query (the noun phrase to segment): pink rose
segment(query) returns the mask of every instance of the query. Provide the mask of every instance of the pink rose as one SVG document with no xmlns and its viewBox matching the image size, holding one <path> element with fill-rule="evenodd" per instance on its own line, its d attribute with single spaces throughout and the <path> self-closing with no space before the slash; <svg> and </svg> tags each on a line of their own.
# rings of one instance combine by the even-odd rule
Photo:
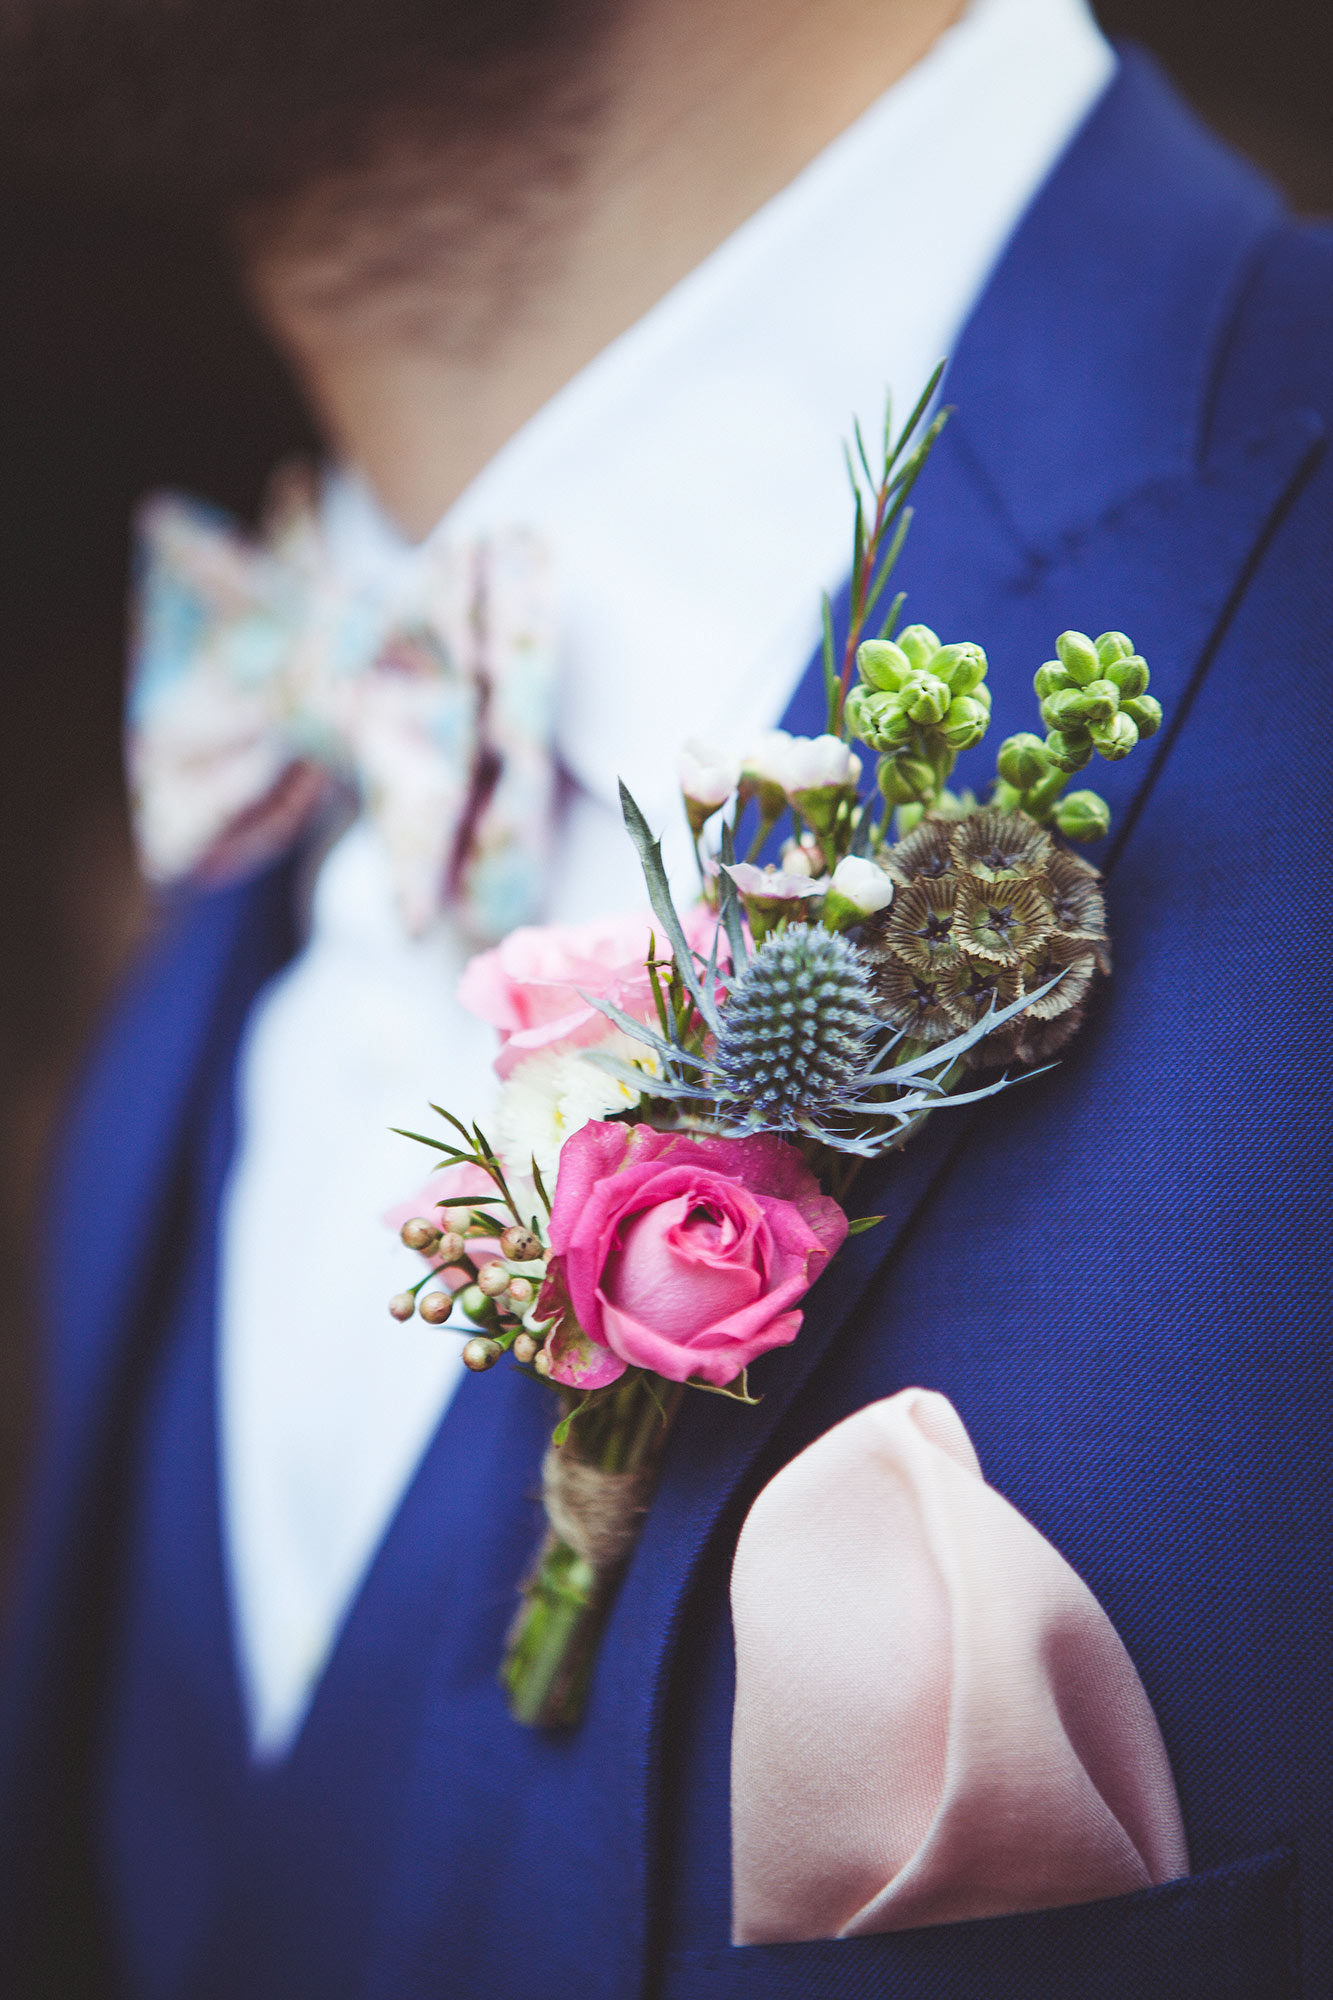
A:
<svg viewBox="0 0 1333 2000">
<path fill-rule="evenodd" d="M 567 1049 L 594 1045 L 612 1033 L 612 1023 L 583 996 L 607 1000 L 635 1019 L 656 1027 L 657 1016 L 646 965 L 650 941 L 655 936 L 659 959 L 670 959 L 670 949 L 650 915 L 636 915 L 577 926 L 518 927 L 500 945 L 471 959 L 457 989 L 464 1007 L 499 1030 L 502 1044 L 494 1068 L 505 1079 L 528 1054 L 558 1046 Z M 685 918 L 685 932 L 693 949 L 707 959 L 718 926 L 716 916 L 700 903 Z M 719 967 L 725 971 L 730 963 L 725 937 L 719 938 Z"/>
<path fill-rule="evenodd" d="M 803 1320 L 797 1305 L 848 1234 L 847 1218 L 837 1203 L 823 1194 L 797 1150 L 768 1135 L 731 1139 L 659 1132 L 651 1127 L 594 1121 L 573 1135 L 563 1147 L 549 1234 L 554 1253 L 547 1297 L 566 1299 L 574 1319 L 551 1338 L 552 1379 L 589 1389 L 614 1381 L 632 1364 L 680 1382 L 694 1376 L 717 1387 L 729 1383 L 761 1352 L 794 1340 Z"/>
<path fill-rule="evenodd" d="M 607 999 L 637 1020 L 650 1021 L 656 1018 L 646 963 L 652 926 L 652 918 L 632 916 L 578 926 L 522 927 L 511 932 L 500 945 L 471 959 L 459 984 L 459 998 L 470 1011 L 498 1028 L 502 1045 L 494 1067 L 505 1078 L 525 1055 L 557 1045 L 572 1047 L 592 1045 L 610 1032 L 611 1024 L 582 995 Z"/>
</svg>

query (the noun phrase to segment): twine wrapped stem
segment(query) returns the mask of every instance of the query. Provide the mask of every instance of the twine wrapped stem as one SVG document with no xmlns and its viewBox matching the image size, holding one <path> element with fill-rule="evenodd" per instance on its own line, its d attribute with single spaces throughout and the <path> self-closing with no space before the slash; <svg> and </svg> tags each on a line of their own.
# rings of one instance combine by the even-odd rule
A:
<svg viewBox="0 0 1333 2000">
<path fill-rule="evenodd" d="M 522 1587 L 522 1603 L 509 1635 L 501 1675 L 513 1715 L 524 1724 L 560 1728 L 573 1727 L 581 1717 L 601 1631 L 655 1491 L 669 1429 L 684 1391 L 679 1386 L 634 1372 L 572 1422 L 564 1445 L 549 1447 L 543 1466 L 543 1494 L 548 1526 L 535 1562 Z"/>
</svg>

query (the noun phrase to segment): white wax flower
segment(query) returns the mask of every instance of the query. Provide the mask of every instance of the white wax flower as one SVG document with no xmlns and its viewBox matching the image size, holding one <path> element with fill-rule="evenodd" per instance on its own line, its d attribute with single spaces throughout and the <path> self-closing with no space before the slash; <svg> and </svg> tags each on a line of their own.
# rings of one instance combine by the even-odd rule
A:
<svg viewBox="0 0 1333 2000">
<path fill-rule="evenodd" d="M 723 805 L 735 790 L 740 778 L 740 768 L 736 761 L 714 747 L 693 737 L 683 747 L 677 759 L 677 773 L 682 792 L 688 800 L 715 810 Z"/>
<path fill-rule="evenodd" d="M 789 737 L 781 781 L 788 795 L 832 788 L 843 789 L 854 785 L 860 777 L 860 761 L 840 738 L 828 733 L 814 738 Z"/>
<path fill-rule="evenodd" d="M 561 1147 L 572 1134 L 594 1119 L 602 1119 L 638 1105 L 640 1092 L 586 1060 L 586 1049 L 564 1047 L 536 1051 L 518 1063 L 500 1089 L 496 1121 L 495 1144 L 507 1171 L 527 1177 L 534 1157 L 549 1193 L 554 1193 Z M 593 1046 L 628 1063 L 636 1063 L 657 1074 L 657 1058 L 647 1046 L 608 1024 L 607 1035 Z"/>
<path fill-rule="evenodd" d="M 831 893 L 842 897 L 857 910 L 868 916 L 888 906 L 893 899 L 894 885 L 887 872 L 873 862 L 862 857 L 848 856 L 839 862 L 828 885 Z"/>
<path fill-rule="evenodd" d="M 787 788 L 787 771 L 788 753 L 793 740 L 789 733 L 779 728 L 761 734 L 743 761 L 742 770 L 745 775 L 763 784 L 775 785 L 784 792 Z"/>
</svg>

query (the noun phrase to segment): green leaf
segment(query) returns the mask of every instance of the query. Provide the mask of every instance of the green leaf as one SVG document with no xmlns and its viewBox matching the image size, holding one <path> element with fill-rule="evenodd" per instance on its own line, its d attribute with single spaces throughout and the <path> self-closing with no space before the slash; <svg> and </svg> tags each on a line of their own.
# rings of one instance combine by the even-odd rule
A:
<svg viewBox="0 0 1333 2000">
<path fill-rule="evenodd" d="M 548 1219 L 552 1211 L 552 1204 L 547 1192 L 541 1171 L 534 1155 L 531 1161 L 532 1175 L 535 1190 L 546 1211 Z M 540 1236 L 540 1232 L 534 1227 L 533 1233 Z"/>
<path fill-rule="evenodd" d="M 734 828 L 724 821 L 722 829 L 721 855 L 724 871 L 721 877 L 720 900 L 720 917 L 730 948 L 735 973 L 739 974 L 746 968 L 749 956 L 746 941 L 740 899 L 733 880 L 724 870 L 735 864 Z"/>
<path fill-rule="evenodd" d="M 886 1218 L 882 1215 L 874 1215 L 855 1218 L 849 1223 L 848 1237 L 855 1237 L 882 1223 Z"/>
<path fill-rule="evenodd" d="M 840 678 L 836 659 L 831 604 L 828 592 L 823 592 L 821 608 L 822 630 L 822 659 L 827 715 L 827 729 L 829 734 L 840 733 L 842 699 Z"/>
<path fill-rule="evenodd" d="M 891 639 L 896 631 L 899 618 L 906 599 L 906 592 L 899 591 L 893 599 L 887 615 L 876 637 L 882 639 Z"/>
<path fill-rule="evenodd" d="M 636 1089 L 643 1097 L 688 1100 L 700 1096 L 699 1084 L 690 1085 L 677 1080 L 657 1077 L 638 1069 L 607 1051 L 592 1049 L 582 1051 L 582 1059 L 615 1079 Z"/>
<path fill-rule="evenodd" d="M 901 511 L 894 534 L 868 593 L 864 606 L 863 617 L 868 618 L 882 593 L 895 567 L 914 516 L 914 510 L 905 506 Z"/>
<path fill-rule="evenodd" d="M 461 1155 L 458 1149 L 437 1137 L 429 1137 L 404 1128 L 389 1128 L 394 1134 L 427 1146 L 438 1154 L 453 1154 L 460 1160 L 471 1161 L 472 1155 Z"/>
<path fill-rule="evenodd" d="M 717 1011 L 704 992 L 684 931 L 672 900 L 661 855 L 660 840 L 654 839 L 640 809 L 622 780 L 619 789 L 624 821 L 638 852 L 652 909 L 662 925 L 672 949 L 676 969 L 702 1017 L 713 1032 L 718 1033 L 720 1023 Z"/>
<path fill-rule="evenodd" d="M 891 461 L 900 456 L 905 446 L 920 423 L 938 388 L 948 361 L 942 358 L 936 365 L 901 433 L 890 455 Z"/>
</svg>

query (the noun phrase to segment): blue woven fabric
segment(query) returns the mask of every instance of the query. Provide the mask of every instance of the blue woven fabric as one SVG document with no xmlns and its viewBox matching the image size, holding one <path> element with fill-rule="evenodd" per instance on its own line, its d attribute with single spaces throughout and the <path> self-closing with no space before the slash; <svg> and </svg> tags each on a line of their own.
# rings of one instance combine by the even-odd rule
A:
<svg viewBox="0 0 1333 2000">
<path fill-rule="evenodd" d="M 1333 406 L 1333 242 L 1289 223 L 1269 190 L 1199 131 L 1141 60 L 1132 58 L 1019 230 L 960 346 L 949 387 L 959 411 L 930 466 L 902 572 L 913 615 L 991 652 L 996 736 L 1032 723 L 1031 674 L 1063 626 L 1124 626 L 1149 657 L 1170 720 L 1154 743 L 1098 778 L 1116 813 L 1104 851 L 1117 972 L 1057 1071 L 970 1112 L 946 1112 L 864 1192 L 886 1223 L 851 1244 L 814 1294 L 802 1340 L 757 1366 L 758 1411 L 692 1397 L 611 1622 L 583 1728 L 557 1741 L 508 1721 L 493 1670 L 529 1543 L 544 1413 L 531 1384 L 507 1370 L 463 1387 L 394 1523 L 289 1765 L 259 1781 L 244 1763 L 220 1589 L 210 1396 L 211 1296 L 206 1251 L 227 1142 L 227 1076 L 248 999 L 291 946 L 282 876 L 189 907 L 118 1016 L 77 1106 L 58 1212 L 83 1214 L 79 1264 L 102 1273 L 93 1304 L 81 1276 L 52 1297 L 52 1415 L 41 1457 L 8 1671 L 0 1828 L 13 1992 L 70 1999 L 104 1990 L 100 1936 L 116 1934 L 131 1999 L 628 2000 L 781 2000 L 1018 2000 L 1273 2000 L 1333 1993 L 1333 1704 L 1329 1704 L 1328 1063 L 1322 1047 L 1330 984 L 1322 869 L 1330 783 L 1316 743 L 1333 656 L 1333 477 L 1322 437 Z M 955 1400 L 990 1478 L 1067 1556 L 1103 1602 L 1144 1678 L 1173 1760 L 1196 1874 L 1179 1885 L 1113 1903 L 843 1944 L 729 1948 L 728 1763 L 733 1670 L 725 1584 L 738 1522 L 764 1478 L 849 1410 L 915 1381 Z M 813 675 L 793 703 L 792 726 L 820 726 Z M 106 1191 L 89 1212 L 85 1190 L 102 1162 Z"/>
</svg>

